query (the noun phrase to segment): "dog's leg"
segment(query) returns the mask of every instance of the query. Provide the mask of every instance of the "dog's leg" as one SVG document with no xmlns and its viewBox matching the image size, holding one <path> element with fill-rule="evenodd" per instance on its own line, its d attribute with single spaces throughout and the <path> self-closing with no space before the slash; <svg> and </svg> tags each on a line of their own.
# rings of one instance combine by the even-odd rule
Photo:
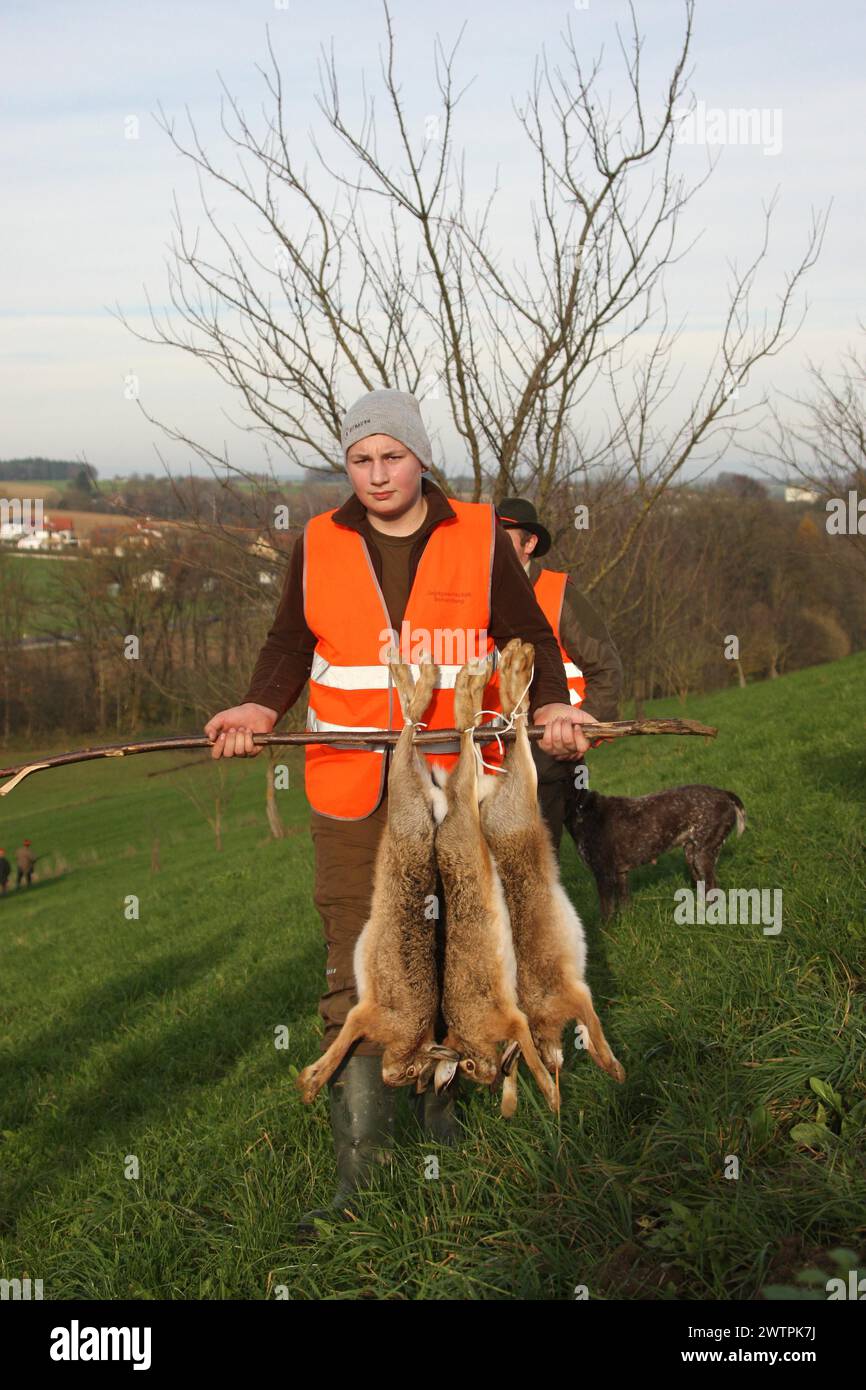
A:
<svg viewBox="0 0 866 1390">
<path fill-rule="evenodd" d="M 717 887 L 717 882 L 715 876 L 715 867 L 718 851 L 706 845 L 697 845 L 692 841 L 685 843 L 684 850 L 686 859 L 693 882 L 696 886 L 699 881 L 703 881 L 707 892 Z"/>
<path fill-rule="evenodd" d="M 616 905 L 615 879 L 604 874 L 596 873 L 596 882 L 600 906 L 600 914 L 603 921 L 609 921 L 616 910 Z"/>
</svg>

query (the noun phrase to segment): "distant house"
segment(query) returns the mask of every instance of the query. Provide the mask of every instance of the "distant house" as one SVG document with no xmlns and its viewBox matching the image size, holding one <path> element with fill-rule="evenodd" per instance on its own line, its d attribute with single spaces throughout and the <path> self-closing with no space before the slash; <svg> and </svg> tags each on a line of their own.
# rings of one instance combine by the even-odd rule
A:
<svg viewBox="0 0 866 1390">
<path fill-rule="evenodd" d="M 158 569 L 153 569 L 144 572 L 137 578 L 136 582 L 139 587 L 150 589 L 152 591 L 159 591 L 164 587 L 165 577 L 164 572 Z"/>
<path fill-rule="evenodd" d="M 297 527 L 294 531 L 278 532 L 272 540 L 267 534 L 259 533 L 253 543 L 247 547 L 248 553 L 257 558 L 272 562 L 282 562 L 295 543 L 296 537 L 302 533 Z"/>
<path fill-rule="evenodd" d="M 16 548 L 21 551 L 46 551 L 50 549 L 51 543 L 51 535 L 46 529 L 29 532 L 21 537 L 17 542 Z"/>
<path fill-rule="evenodd" d="M 786 503 L 800 503 L 813 504 L 817 503 L 820 499 L 819 493 L 813 490 L 794 485 L 786 485 L 784 489 L 784 499 Z"/>
<path fill-rule="evenodd" d="M 78 544 L 73 518 L 67 515 L 52 512 L 47 515 L 46 528 L 49 532 L 51 548 L 59 548 L 65 546 Z"/>
<path fill-rule="evenodd" d="M 779 481 L 775 481 L 767 484 L 767 490 L 770 497 L 777 501 L 782 501 L 786 503 L 796 503 L 812 505 L 820 501 L 820 494 L 816 491 L 798 484 L 792 484 Z"/>
</svg>

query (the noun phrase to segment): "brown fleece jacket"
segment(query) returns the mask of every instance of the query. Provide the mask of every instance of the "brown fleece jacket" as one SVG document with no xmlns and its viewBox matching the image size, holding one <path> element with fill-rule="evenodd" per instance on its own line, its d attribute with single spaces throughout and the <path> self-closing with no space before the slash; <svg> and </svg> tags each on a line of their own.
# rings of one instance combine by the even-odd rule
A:
<svg viewBox="0 0 866 1390">
<path fill-rule="evenodd" d="M 549 703 L 569 704 L 569 693 L 556 640 L 537 602 L 531 584 L 504 529 L 497 522 L 494 548 L 489 633 L 500 651 L 515 635 L 535 645 L 535 672 L 530 694 L 531 711 Z M 307 625 L 304 613 L 303 584 L 303 535 L 295 542 L 275 620 L 262 647 L 244 702 L 254 702 L 275 710 L 280 719 L 297 700 L 308 678 L 317 638 Z M 407 594 L 432 529 L 454 513 L 441 489 L 426 476 L 420 481 L 429 512 L 411 547 L 407 548 L 409 572 Z M 354 492 L 334 514 L 334 521 L 358 532 L 366 543 L 377 579 L 382 582 L 382 558 L 378 546 L 378 533 L 369 524 L 364 506 Z M 399 632 L 404 612 L 389 613 L 392 626 Z"/>
</svg>

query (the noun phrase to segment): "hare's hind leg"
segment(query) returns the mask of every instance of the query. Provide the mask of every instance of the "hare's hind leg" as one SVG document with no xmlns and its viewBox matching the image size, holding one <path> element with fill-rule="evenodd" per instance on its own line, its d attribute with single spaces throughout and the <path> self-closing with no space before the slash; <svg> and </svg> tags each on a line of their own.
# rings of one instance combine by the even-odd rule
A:
<svg viewBox="0 0 866 1390">
<path fill-rule="evenodd" d="M 559 1098 L 558 1093 L 538 1053 L 525 1015 L 518 1010 L 513 1014 L 508 1031 L 508 1036 L 519 1042 L 528 1066 L 552 1111 L 557 1112 L 559 1108 Z"/>
<path fill-rule="evenodd" d="M 455 727 L 461 732 L 473 725 L 482 706 L 483 692 L 490 679 L 493 667 L 492 658 L 480 658 L 466 663 L 459 673 L 455 681 L 454 704 Z"/>
<path fill-rule="evenodd" d="M 429 705 L 435 686 L 438 668 L 430 662 L 419 662 L 419 679 L 415 683 L 410 666 L 398 661 L 388 661 L 392 678 L 397 690 L 404 719 L 414 722 L 419 721 Z"/>
<path fill-rule="evenodd" d="M 350 1046 L 369 1031 L 374 1010 L 372 1004 L 361 1002 L 351 1009 L 336 1039 L 320 1058 L 301 1072 L 296 1083 L 305 1102 L 311 1102 L 331 1076 L 343 1059 Z"/>
<path fill-rule="evenodd" d="M 606 1039 L 599 1019 L 594 1009 L 589 988 L 584 983 L 574 983 L 568 991 L 566 999 L 572 1015 L 577 1022 L 585 1027 L 588 1038 L 588 1050 L 594 1062 L 617 1081 L 622 1083 L 625 1079 L 625 1071 L 612 1052 Z"/>
<path fill-rule="evenodd" d="M 528 708 L 528 687 L 531 677 L 534 660 L 534 646 L 514 637 L 501 652 L 500 667 L 500 697 L 503 713 L 510 717 L 515 711 L 521 713 Z"/>
</svg>

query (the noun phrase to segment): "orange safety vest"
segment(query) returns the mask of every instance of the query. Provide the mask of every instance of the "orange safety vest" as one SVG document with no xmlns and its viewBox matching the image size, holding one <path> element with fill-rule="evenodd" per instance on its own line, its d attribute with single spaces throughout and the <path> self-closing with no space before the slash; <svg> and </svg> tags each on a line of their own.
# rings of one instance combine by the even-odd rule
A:
<svg viewBox="0 0 866 1390">
<path fill-rule="evenodd" d="M 568 577 L 566 573 L 541 569 L 534 587 L 536 598 L 555 635 L 560 650 L 570 694 L 570 700 L 573 705 L 581 705 L 585 695 L 585 679 L 580 669 L 573 663 L 560 638 L 561 615 L 566 585 Z"/>
<path fill-rule="evenodd" d="M 304 608 L 307 625 L 317 637 L 310 676 L 307 727 L 308 731 L 351 732 L 403 728 L 403 714 L 387 663 L 387 651 L 393 640 L 392 623 L 363 537 L 356 531 L 332 522 L 334 509 L 311 518 L 304 531 Z M 495 517 L 492 505 L 447 499 L 455 514 L 434 527 L 421 557 L 404 614 L 398 646 L 401 659 L 416 666 L 425 650 L 438 666 L 437 686 L 424 718 L 429 729 L 454 728 L 454 681 L 467 660 L 498 653 L 489 632 Z M 386 745 L 362 750 L 333 744 L 306 744 L 305 787 L 309 803 L 319 813 L 336 819 L 357 820 L 369 816 L 379 804 L 385 787 Z M 483 708 L 497 712 L 492 723 L 502 723 L 497 669 L 484 691 Z M 451 768 L 457 760 L 458 741 L 424 755 L 429 762 Z M 482 746 L 485 762 L 500 765 L 502 756 L 495 741 Z"/>
</svg>

